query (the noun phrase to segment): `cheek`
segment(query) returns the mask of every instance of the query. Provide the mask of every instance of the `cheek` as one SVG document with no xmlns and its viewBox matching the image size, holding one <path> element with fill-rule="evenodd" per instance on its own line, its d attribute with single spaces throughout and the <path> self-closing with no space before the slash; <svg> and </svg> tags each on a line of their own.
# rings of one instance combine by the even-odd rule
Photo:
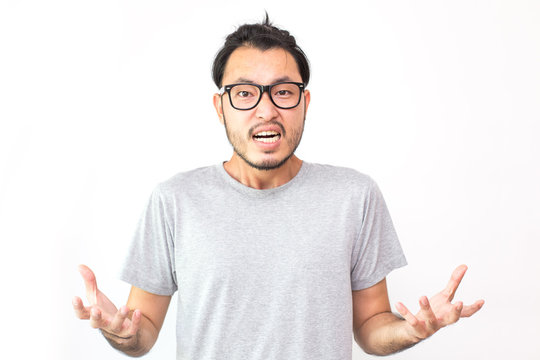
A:
<svg viewBox="0 0 540 360">
<path fill-rule="evenodd" d="M 303 127 L 305 115 L 303 110 L 299 111 L 294 114 L 292 114 L 286 118 L 284 118 L 285 120 L 285 125 L 292 129 L 299 129 Z"/>
<path fill-rule="evenodd" d="M 249 114 L 242 114 L 244 113 L 239 114 L 238 112 L 233 109 L 232 111 L 224 110 L 224 117 L 228 130 L 234 132 L 240 133 L 247 132 L 249 129 L 250 123 L 250 119 Z"/>
</svg>

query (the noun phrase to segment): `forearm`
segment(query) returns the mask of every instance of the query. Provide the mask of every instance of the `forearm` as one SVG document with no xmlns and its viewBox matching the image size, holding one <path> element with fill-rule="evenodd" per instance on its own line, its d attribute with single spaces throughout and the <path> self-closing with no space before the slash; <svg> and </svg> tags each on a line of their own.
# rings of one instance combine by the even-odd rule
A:
<svg viewBox="0 0 540 360">
<path fill-rule="evenodd" d="M 362 349 L 367 353 L 375 355 L 389 355 L 395 353 L 413 346 L 421 340 L 407 332 L 407 325 L 406 321 L 390 312 L 384 312 L 376 315 L 366 321 L 354 334 L 355 340 Z"/>
<path fill-rule="evenodd" d="M 102 330 L 101 332 L 112 347 L 132 357 L 139 357 L 144 355 L 149 352 L 157 340 L 158 332 L 150 320 L 143 315 L 142 314 L 139 330 L 135 335 L 128 338 L 120 337 Z"/>
</svg>

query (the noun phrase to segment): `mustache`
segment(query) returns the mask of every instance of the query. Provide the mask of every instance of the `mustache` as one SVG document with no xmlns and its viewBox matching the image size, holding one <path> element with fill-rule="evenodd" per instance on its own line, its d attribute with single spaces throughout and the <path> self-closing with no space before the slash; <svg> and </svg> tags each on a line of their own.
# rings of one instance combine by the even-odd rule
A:
<svg viewBox="0 0 540 360">
<path fill-rule="evenodd" d="M 286 132 L 283 125 L 279 122 L 275 120 L 270 120 L 272 121 L 259 122 L 261 123 L 256 124 L 249 129 L 248 134 L 249 138 L 251 138 L 255 132 L 257 128 L 262 126 L 269 125 L 275 125 L 279 127 L 281 131 L 282 136 L 286 135 Z"/>
</svg>

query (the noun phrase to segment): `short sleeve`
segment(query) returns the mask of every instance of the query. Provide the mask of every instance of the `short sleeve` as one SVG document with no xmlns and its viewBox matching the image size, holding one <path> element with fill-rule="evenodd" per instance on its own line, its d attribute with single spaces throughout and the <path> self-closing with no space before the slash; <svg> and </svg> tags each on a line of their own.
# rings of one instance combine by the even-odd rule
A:
<svg viewBox="0 0 540 360">
<path fill-rule="evenodd" d="M 385 278 L 392 270 L 406 265 L 407 263 L 395 230 L 388 210 L 380 189 L 374 181 L 370 178 L 369 188 L 365 196 L 362 212 L 362 222 L 359 233 L 353 248 L 351 263 L 351 282 L 352 290 L 361 290 L 372 286 Z"/>
<path fill-rule="evenodd" d="M 120 275 L 121 279 L 148 292 L 160 295 L 172 295 L 177 289 L 175 266 L 174 238 L 169 225 L 167 209 L 158 186 L 153 192 L 140 219 Z"/>
</svg>

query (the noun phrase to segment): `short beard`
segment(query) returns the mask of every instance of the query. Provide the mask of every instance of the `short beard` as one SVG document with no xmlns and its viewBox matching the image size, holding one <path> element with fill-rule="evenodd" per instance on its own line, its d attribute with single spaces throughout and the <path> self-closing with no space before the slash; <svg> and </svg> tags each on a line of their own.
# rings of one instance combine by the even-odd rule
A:
<svg viewBox="0 0 540 360">
<path fill-rule="evenodd" d="M 275 162 L 267 161 L 263 161 L 262 163 L 258 164 L 254 163 L 247 159 L 244 155 L 235 150 L 236 154 L 242 159 L 251 167 L 257 169 L 257 170 L 268 171 L 276 169 L 280 167 L 288 161 L 294 153 L 294 151 L 291 153 L 281 161 L 276 163 Z"/>
<path fill-rule="evenodd" d="M 305 124 L 305 120 L 306 116 L 304 111 L 304 117 L 303 121 L 302 128 L 299 135 L 293 131 L 288 141 L 289 145 L 293 146 L 292 152 L 279 162 L 268 161 L 264 161 L 260 163 L 255 163 L 249 160 L 246 155 L 239 150 L 234 144 L 238 138 L 230 133 L 227 127 L 227 123 L 225 118 L 225 114 L 223 112 L 223 119 L 227 137 L 229 142 L 233 148 L 234 152 L 251 167 L 258 170 L 264 171 L 268 171 L 280 168 L 282 166 L 290 159 L 295 152 L 300 143 L 302 137 Z M 276 122 L 269 121 L 268 124 L 275 124 L 281 127 L 283 135 L 285 132 L 282 125 Z M 299 140 L 294 143 L 293 142 L 296 138 L 297 136 Z M 251 130 L 249 133 L 251 134 Z"/>
</svg>

